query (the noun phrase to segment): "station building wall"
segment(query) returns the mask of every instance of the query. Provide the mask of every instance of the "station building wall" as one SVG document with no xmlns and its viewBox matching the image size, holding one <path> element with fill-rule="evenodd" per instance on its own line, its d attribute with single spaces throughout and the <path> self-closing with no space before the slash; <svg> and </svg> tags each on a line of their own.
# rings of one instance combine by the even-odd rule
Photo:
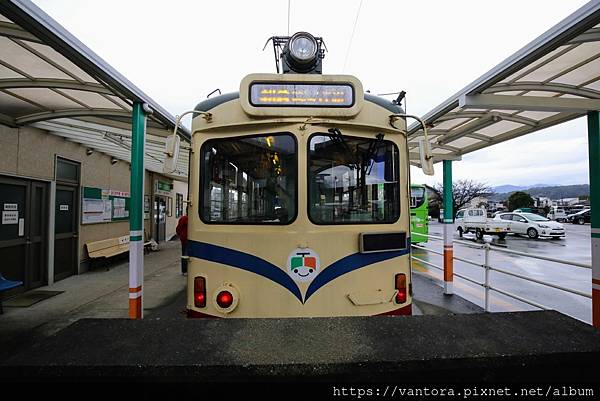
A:
<svg viewBox="0 0 600 401">
<path fill-rule="evenodd" d="M 85 244 L 89 242 L 129 235 L 129 221 L 87 224 L 81 224 L 81 202 L 83 187 L 94 187 L 129 192 L 130 164 L 120 160 L 113 164 L 110 156 L 97 151 L 88 155 L 86 147 L 40 129 L 33 127 L 11 128 L 0 124 L 0 177 L 5 177 L 5 180 L 19 180 L 23 182 L 39 182 L 41 186 L 46 186 L 46 199 L 50 199 L 50 188 L 56 187 L 56 157 L 79 163 L 80 167 L 80 181 L 78 186 L 77 207 L 78 211 L 77 220 L 78 229 L 77 250 L 77 266 L 73 274 L 81 273 L 88 269 L 88 260 Z M 158 179 L 173 185 L 173 180 L 167 177 L 145 171 L 145 194 L 148 200 L 154 198 L 154 182 Z M 152 211 L 152 202 L 150 202 L 150 213 L 146 213 L 144 224 L 146 238 L 155 238 L 155 215 Z M 167 239 L 174 235 L 177 220 L 175 216 L 175 191 L 171 199 L 173 211 L 167 220 Z M 50 218 L 54 212 L 47 204 L 44 218 L 49 220 L 46 228 L 50 234 L 54 219 Z M 44 284 L 53 282 L 55 278 L 46 276 Z M 49 262 L 51 253 L 46 248 L 46 255 Z"/>
</svg>

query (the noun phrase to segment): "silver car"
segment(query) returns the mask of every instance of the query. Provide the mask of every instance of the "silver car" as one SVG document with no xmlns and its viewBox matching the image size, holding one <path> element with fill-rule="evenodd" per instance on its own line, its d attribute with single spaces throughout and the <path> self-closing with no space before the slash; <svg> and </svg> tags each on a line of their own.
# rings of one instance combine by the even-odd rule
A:
<svg viewBox="0 0 600 401">
<path fill-rule="evenodd" d="M 493 218 L 496 219 L 510 222 L 510 230 L 512 233 L 526 235 L 530 238 L 534 239 L 539 237 L 546 238 L 563 238 L 566 236 L 564 226 L 560 223 L 552 221 L 542 216 L 532 213 L 518 212 L 520 213 L 510 212 L 500 213 Z"/>
</svg>

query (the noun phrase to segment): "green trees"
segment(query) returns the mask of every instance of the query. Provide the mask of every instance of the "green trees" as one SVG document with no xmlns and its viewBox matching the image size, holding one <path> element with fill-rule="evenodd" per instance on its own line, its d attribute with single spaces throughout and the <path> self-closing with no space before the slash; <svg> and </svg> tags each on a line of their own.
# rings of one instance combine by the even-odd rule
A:
<svg viewBox="0 0 600 401">
<path fill-rule="evenodd" d="M 534 206 L 534 199 L 527 193 L 522 191 L 518 191 L 511 194 L 508 199 L 508 207 L 510 211 L 521 208 L 530 207 Z"/>
</svg>

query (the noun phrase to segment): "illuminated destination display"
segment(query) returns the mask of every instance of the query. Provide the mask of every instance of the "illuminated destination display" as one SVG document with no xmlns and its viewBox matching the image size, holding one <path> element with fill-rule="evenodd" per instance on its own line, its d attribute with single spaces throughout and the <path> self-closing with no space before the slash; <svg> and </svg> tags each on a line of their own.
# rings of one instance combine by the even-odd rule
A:
<svg viewBox="0 0 600 401">
<path fill-rule="evenodd" d="M 304 83 L 252 83 L 250 86 L 250 103 L 254 106 L 259 107 L 272 106 L 303 107 L 352 107 L 354 104 L 354 92 L 353 87 L 349 84 Z"/>
</svg>

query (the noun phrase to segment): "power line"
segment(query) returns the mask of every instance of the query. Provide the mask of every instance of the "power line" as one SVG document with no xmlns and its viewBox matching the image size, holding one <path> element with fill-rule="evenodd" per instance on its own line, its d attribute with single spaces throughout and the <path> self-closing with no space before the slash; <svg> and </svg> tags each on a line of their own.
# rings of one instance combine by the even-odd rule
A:
<svg viewBox="0 0 600 401">
<path fill-rule="evenodd" d="M 290 34 L 290 16 L 291 0 L 288 0 L 288 12 L 287 29 L 287 36 L 291 35 Z"/>
<path fill-rule="evenodd" d="M 351 48 L 352 43 L 360 13 L 363 2 L 363 0 L 360 0 L 355 20 L 347 50 L 342 71 L 345 72 L 349 55 Z"/>
</svg>

